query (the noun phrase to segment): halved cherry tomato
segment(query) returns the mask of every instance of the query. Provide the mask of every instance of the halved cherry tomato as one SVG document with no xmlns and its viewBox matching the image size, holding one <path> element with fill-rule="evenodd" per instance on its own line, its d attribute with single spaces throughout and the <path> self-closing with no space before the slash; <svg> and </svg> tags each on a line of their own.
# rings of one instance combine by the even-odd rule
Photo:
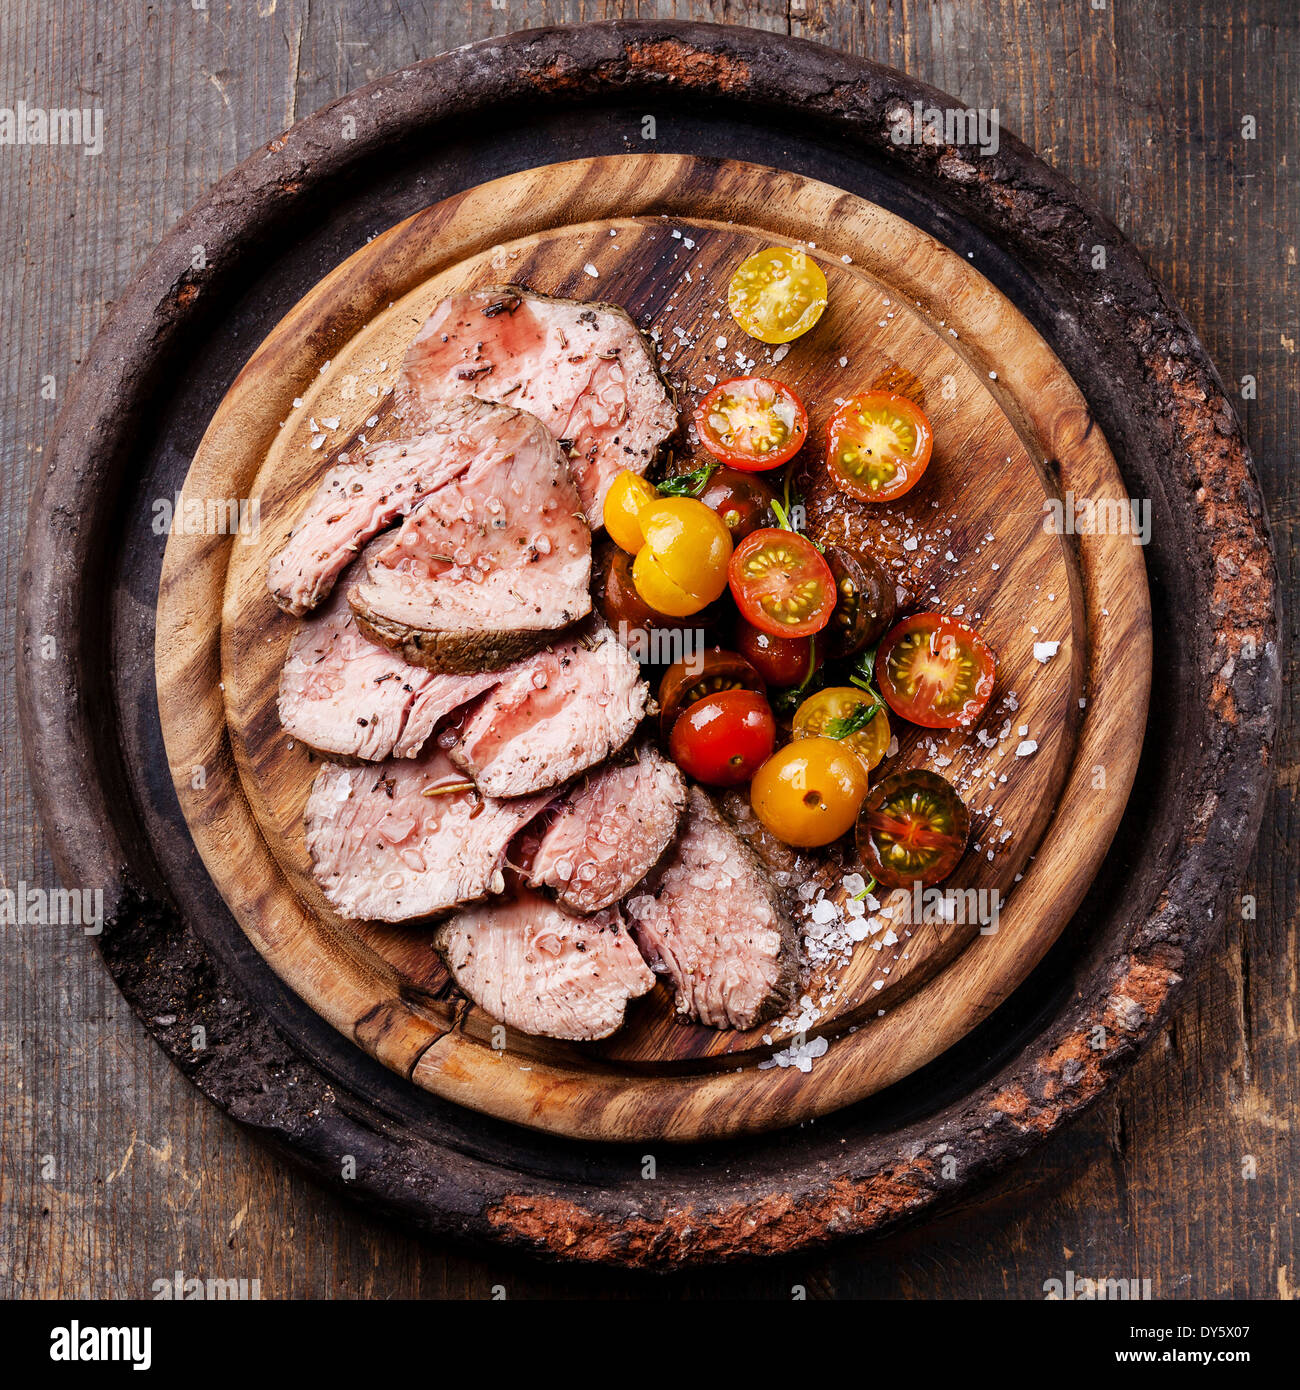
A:
<svg viewBox="0 0 1300 1390">
<path fill-rule="evenodd" d="M 892 710 L 903 718 L 927 728 L 970 727 L 979 719 L 991 696 L 996 678 L 996 658 L 991 648 L 973 629 L 956 619 L 936 612 L 926 612 L 907 618 L 890 631 L 877 650 L 874 670 L 879 689 Z"/>
<path fill-rule="evenodd" d="M 782 841 L 800 848 L 826 845 L 847 832 L 854 823 L 868 787 L 867 773 L 860 759 L 846 746 L 828 738 L 809 738 L 786 745 L 763 764 L 754 776 L 750 791 L 751 805 L 760 822 Z"/>
<path fill-rule="evenodd" d="M 820 267 L 800 248 L 774 248 L 753 254 L 741 264 L 731 279 L 728 292 L 728 306 L 737 323 L 750 336 L 769 344 L 779 344 L 793 340 L 813 327 L 826 307 L 828 291 L 826 279 Z"/>
<path fill-rule="evenodd" d="M 755 669 L 767 685 L 778 688 L 789 688 L 797 685 L 806 678 L 815 662 L 814 637 L 781 637 L 765 632 L 741 618 L 737 623 L 735 631 L 736 644 L 741 654 Z"/>
<path fill-rule="evenodd" d="M 776 526 L 777 519 L 772 504 L 776 496 L 769 486 L 753 474 L 717 466 L 699 495 L 699 500 L 717 512 L 730 531 L 735 544 L 758 528 Z"/>
<path fill-rule="evenodd" d="M 864 869 L 888 888 L 911 888 L 915 882 L 927 885 L 939 882 L 953 871 L 965 850 L 970 830 L 969 811 L 950 783 L 939 774 L 926 770 L 912 769 L 899 772 L 883 779 L 863 802 L 857 825 L 857 842 Z"/>
<path fill-rule="evenodd" d="M 645 542 L 633 562 L 633 576 L 639 594 L 654 609 L 669 616 L 684 617 L 696 613 L 719 597 L 727 585 L 728 565 L 733 549 L 729 530 L 715 511 L 693 498 L 671 497 L 648 503 L 636 514 Z"/>
<path fill-rule="evenodd" d="M 852 397 L 833 415 L 828 431 L 827 464 L 833 478 L 844 491 L 866 502 L 889 501 L 908 492 L 919 480 L 930 461 L 933 439 L 931 426 L 923 410 L 907 397 L 893 393 L 872 391 Z"/>
<path fill-rule="evenodd" d="M 753 532 L 733 551 L 728 576 L 731 591 L 744 618 L 754 626 L 777 636 L 796 637 L 812 635 L 827 626 L 835 601 L 834 579 L 823 556 L 806 536 L 785 529 L 767 528 Z"/>
<path fill-rule="evenodd" d="M 856 686 L 838 686 L 826 688 L 806 698 L 796 711 L 793 722 L 793 736 L 796 740 L 822 736 L 838 740 L 855 752 L 869 772 L 881 762 L 889 746 L 891 735 L 887 713 L 874 696 Z M 873 705 L 877 712 L 867 718 Z"/>
<path fill-rule="evenodd" d="M 892 624 L 896 613 L 896 589 L 892 579 L 880 563 L 867 553 L 832 545 L 826 548 L 825 557 L 836 584 L 836 606 L 827 631 L 828 654 L 835 659 L 853 655 L 876 643 Z"/>
<path fill-rule="evenodd" d="M 693 416 L 703 446 L 723 462 L 742 471 L 766 471 L 787 462 L 802 447 L 808 433 L 808 417 L 802 402 L 793 390 L 778 381 L 760 377 L 741 377 L 719 383 L 702 399 Z"/>
<path fill-rule="evenodd" d="M 659 500 L 659 494 L 654 485 L 633 471 L 624 469 L 616 476 L 606 494 L 603 510 L 603 520 L 606 531 L 612 540 L 624 550 L 634 555 L 642 548 L 644 541 L 639 519 L 642 509 L 648 504 Z"/>
<path fill-rule="evenodd" d="M 748 781 L 770 756 L 775 742 L 775 726 L 771 711 L 764 696 L 746 690 L 727 690 L 696 701 L 681 713 L 673 726 L 669 748 L 672 758 L 684 773 L 708 785 L 723 787 L 735 786 Z"/>
<path fill-rule="evenodd" d="M 715 648 L 690 661 L 682 660 L 675 662 L 665 671 L 659 687 L 660 721 L 661 732 L 665 740 L 669 737 L 679 715 L 692 704 L 708 696 L 729 690 L 747 690 L 760 695 L 765 687 L 758 673 L 748 661 L 736 653 Z"/>
</svg>

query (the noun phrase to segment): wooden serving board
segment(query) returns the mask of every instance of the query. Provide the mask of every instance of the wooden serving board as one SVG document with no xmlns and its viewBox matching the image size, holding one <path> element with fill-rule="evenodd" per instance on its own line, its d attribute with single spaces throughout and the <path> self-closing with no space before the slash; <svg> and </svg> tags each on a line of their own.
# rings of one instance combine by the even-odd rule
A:
<svg viewBox="0 0 1300 1390">
<path fill-rule="evenodd" d="M 1150 681 L 1150 614 L 1141 550 L 1125 535 L 1059 537 L 1043 524 L 1049 498 L 1125 499 L 1115 462 L 1070 376 L 1024 318 L 969 263 L 894 214 L 822 183 L 756 166 L 678 156 L 639 155 L 581 160 L 517 173 L 429 208 L 379 236 L 321 281 L 281 322 L 247 363 L 207 430 L 185 483 L 185 500 L 254 499 L 260 524 L 249 535 L 172 534 L 160 584 L 156 653 L 159 706 L 170 765 L 184 812 L 209 872 L 256 949 L 315 1010 L 385 1064 L 433 1092 L 525 1125 L 591 1138 L 695 1140 L 786 1125 L 845 1105 L 904 1077 L 952 1044 L 1012 992 L 1070 919 L 1111 841 L 1138 764 Z M 811 534 L 868 546 L 893 569 L 906 608 L 939 607 L 972 620 L 999 654 L 999 684 L 977 735 L 934 735 L 897 722 L 898 750 L 880 769 L 934 766 L 956 783 L 972 811 L 974 845 L 947 886 L 996 891 L 1004 901 L 996 934 L 938 921 L 904 925 L 901 893 L 884 900 L 872 936 L 822 955 L 804 988 L 812 1009 L 749 1033 L 716 1032 L 677 1021 L 666 985 L 632 1006 L 626 1027 L 604 1043 L 574 1046 L 510 1034 L 496 1047 L 492 1021 L 457 995 L 430 944 L 430 928 L 341 921 L 312 882 L 301 812 L 320 761 L 282 732 L 274 709 L 278 677 L 295 625 L 269 599 L 265 569 L 324 469 L 358 440 L 396 433 L 389 394 L 406 345 L 436 301 L 450 292 L 509 280 L 551 295 L 618 302 L 659 339 L 661 363 L 684 409 L 715 380 L 750 370 L 790 382 L 808 404 L 816 442 L 839 397 L 881 383 L 917 398 L 935 424 L 935 455 L 922 485 L 897 504 L 868 508 L 838 494 L 821 475 L 813 443 L 804 471 Z M 738 261 L 763 246 L 805 243 L 828 275 L 831 305 L 816 330 L 778 354 L 741 334 L 725 309 L 726 282 Z M 840 903 L 852 853 L 793 860 L 791 877 Z M 769 1060 L 792 1041 L 821 1036 L 831 1045 L 807 1073 Z M 1049 661 L 1034 658 L 1038 642 L 1060 643 Z"/>
</svg>

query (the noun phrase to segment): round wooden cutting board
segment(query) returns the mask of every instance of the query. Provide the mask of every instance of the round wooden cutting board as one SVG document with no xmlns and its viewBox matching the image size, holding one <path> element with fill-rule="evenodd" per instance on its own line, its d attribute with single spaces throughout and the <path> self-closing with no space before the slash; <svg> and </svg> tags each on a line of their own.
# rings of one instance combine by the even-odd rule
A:
<svg viewBox="0 0 1300 1390">
<path fill-rule="evenodd" d="M 752 165 L 679 156 L 625 155 L 536 168 L 482 185 L 424 210 L 368 243 L 309 292 L 252 355 L 208 427 L 183 487 L 186 504 L 244 500 L 257 523 L 234 535 L 172 533 L 159 592 L 156 653 L 159 707 L 170 766 L 186 818 L 211 876 L 255 947 L 304 1001 L 383 1063 L 434 1093 L 517 1123 L 587 1138 L 697 1140 L 788 1125 L 850 1103 L 905 1077 L 956 1041 L 1021 983 L 1075 911 L 1112 839 L 1138 764 L 1150 682 L 1150 613 L 1141 549 L 1128 534 L 1061 536 L 1047 522 L 1050 503 L 1069 497 L 1128 503 L 1113 457 L 1067 372 L 1022 315 L 967 261 L 892 213 L 821 182 Z M 787 1019 L 739 1034 L 679 1022 L 664 983 L 632 1006 L 625 1028 L 602 1044 L 562 1044 L 510 1033 L 495 1047 L 493 1021 L 458 995 L 430 944 L 431 928 L 340 920 L 314 885 L 303 840 L 303 806 L 321 760 L 279 729 L 275 690 L 295 624 L 271 602 L 265 570 L 323 471 L 355 444 L 399 432 L 390 396 L 405 347 L 435 303 L 448 293 L 506 281 L 550 295 L 622 304 L 658 343 L 661 366 L 685 408 L 715 380 L 752 370 L 791 383 L 809 405 L 814 441 L 844 395 L 883 383 L 920 401 L 936 426 L 934 458 L 923 484 L 898 504 L 865 508 L 832 489 L 812 459 L 804 470 L 809 530 L 820 539 L 862 541 L 891 566 L 906 608 L 938 607 L 974 621 L 999 655 L 999 685 L 976 735 L 934 734 L 896 722 L 898 753 L 884 765 L 942 768 L 972 809 L 972 848 L 947 886 L 999 894 L 997 931 L 939 920 L 910 920 L 902 892 L 886 898 L 856 945 L 839 928 L 852 858 L 797 861 L 792 879 L 809 883 L 801 929 L 815 934 L 803 1004 Z M 780 352 L 746 338 L 726 313 L 726 284 L 736 264 L 758 248 L 803 243 L 827 272 L 831 304 L 816 330 Z M 775 1054 L 815 1037 L 830 1044 L 808 1071 Z"/>
</svg>

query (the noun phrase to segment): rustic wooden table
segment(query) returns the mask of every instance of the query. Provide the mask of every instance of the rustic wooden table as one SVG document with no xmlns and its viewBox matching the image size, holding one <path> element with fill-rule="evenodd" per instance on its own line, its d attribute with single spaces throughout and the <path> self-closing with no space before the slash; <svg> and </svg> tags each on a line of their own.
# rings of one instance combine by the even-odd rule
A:
<svg viewBox="0 0 1300 1390">
<path fill-rule="evenodd" d="M 1269 500 L 1284 590 L 1300 601 L 1297 571 L 1300 285 L 1300 16 L 1292 0 L 983 0 L 930 7 L 861 0 L 180 0 L 163 3 L 0 0 L 4 102 L 103 110 L 103 152 L 0 146 L 0 281 L 5 295 L 4 408 L 0 421 L 5 648 L 10 651 L 26 506 L 61 394 L 107 310 L 159 237 L 218 177 L 295 119 L 391 69 L 473 39 L 549 22 L 671 16 L 787 31 L 900 66 L 975 107 L 998 106 L 1002 121 L 1073 179 L 1136 241 L 1184 306 L 1228 384 L 1253 381 L 1240 407 Z M 298 1177 L 198 1096 L 141 1029 L 79 930 L 0 924 L 0 1296 L 150 1296 L 153 1281 L 175 1275 L 258 1279 L 262 1297 L 489 1297 L 497 1285 L 510 1296 L 787 1297 L 796 1283 L 814 1297 L 1041 1298 L 1048 1278 L 1150 1278 L 1155 1297 L 1296 1297 L 1300 1152 L 1295 1115 L 1300 1083 L 1296 909 L 1300 736 L 1289 686 L 1272 795 L 1251 872 L 1257 919 L 1232 922 L 1175 1019 L 1106 1102 L 975 1199 L 885 1243 L 744 1270 L 636 1280 L 430 1246 L 337 1201 Z M 54 882 L 20 759 L 10 658 L 0 671 L 0 887 Z M 1297 672 L 1297 600 L 1286 617 L 1286 672 Z"/>
</svg>

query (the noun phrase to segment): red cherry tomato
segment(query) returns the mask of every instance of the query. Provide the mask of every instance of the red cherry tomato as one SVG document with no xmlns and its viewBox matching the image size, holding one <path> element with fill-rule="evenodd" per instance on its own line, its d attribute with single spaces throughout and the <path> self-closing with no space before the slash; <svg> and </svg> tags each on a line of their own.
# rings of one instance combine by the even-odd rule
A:
<svg viewBox="0 0 1300 1390">
<path fill-rule="evenodd" d="M 735 641 L 737 649 L 770 687 L 783 688 L 796 686 L 808 676 L 815 659 L 813 648 L 816 639 L 812 637 L 783 637 L 774 635 L 755 627 L 742 618 L 737 623 Z"/>
<path fill-rule="evenodd" d="M 725 463 L 742 471 L 764 471 L 785 463 L 798 452 L 807 438 L 808 418 L 804 406 L 793 390 L 778 381 L 759 377 L 742 377 L 719 383 L 703 398 L 695 412 L 695 423 L 703 446 Z"/>
<path fill-rule="evenodd" d="M 728 583 L 743 617 L 753 626 L 778 637 L 806 637 L 826 627 L 836 602 L 836 584 L 826 561 L 808 537 L 785 529 L 767 528 L 753 532 L 735 548 L 729 566 Z"/>
<path fill-rule="evenodd" d="M 964 623 L 935 611 L 910 616 L 891 630 L 878 647 L 874 670 L 879 689 L 889 707 L 904 719 L 928 728 L 970 727 L 977 722 L 988 703 L 996 680 L 996 657 L 982 637 Z"/>
<path fill-rule="evenodd" d="M 930 424 L 924 412 L 906 396 L 875 390 L 850 398 L 833 416 L 828 431 L 827 464 L 832 477 L 845 492 L 866 502 L 888 501 L 903 495 L 917 483 L 930 461 L 933 438 Z"/>
<path fill-rule="evenodd" d="M 746 783 L 773 752 L 776 734 L 774 721 L 766 699 L 751 691 L 735 689 L 721 692 L 695 702 L 680 715 L 673 726 L 669 747 L 672 758 L 684 773 L 707 785 L 729 787 Z"/>
</svg>

